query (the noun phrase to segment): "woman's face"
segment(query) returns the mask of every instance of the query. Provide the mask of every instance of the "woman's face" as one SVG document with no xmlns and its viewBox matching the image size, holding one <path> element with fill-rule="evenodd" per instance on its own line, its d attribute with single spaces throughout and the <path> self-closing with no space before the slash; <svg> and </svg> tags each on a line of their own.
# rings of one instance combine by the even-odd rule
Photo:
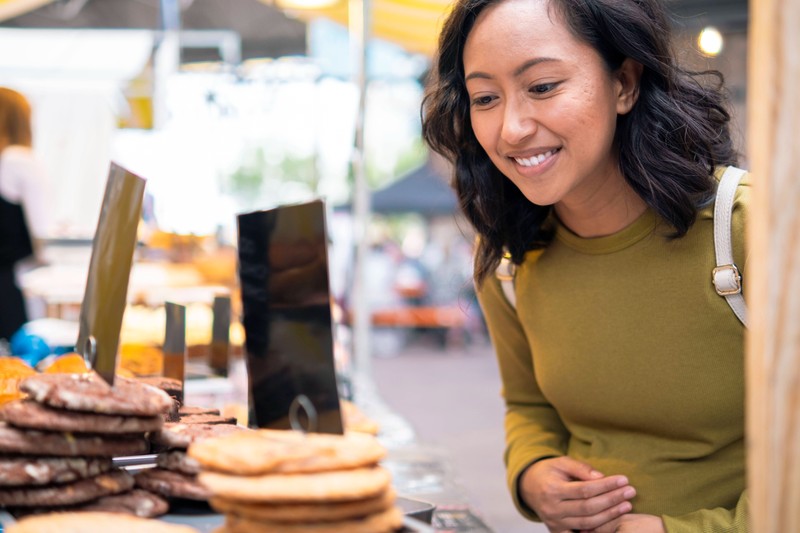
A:
<svg viewBox="0 0 800 533">
<path fill-rule="evenodd" d="M 600 55 L 589 45 L 576 39 L 554 10 L 548 10 L 548 0 L 504 0 L 481 11 L 466 41 L 463 56 L 466 85 L 469 96 L 472 127 L 478 141 L 499 170 L 513 182 L 530 201 L 539 205 L 565 204 L 573 208 L 590 206 L 601 200 L 604 191 L 617 189 L 603 186 L 621 178 L 613 145 L 617 115 L 628 111 L 635 99 L 621 74 L 610 72 Z M 620 72 L 628 68 L 627 60 Z"/>
</svg>

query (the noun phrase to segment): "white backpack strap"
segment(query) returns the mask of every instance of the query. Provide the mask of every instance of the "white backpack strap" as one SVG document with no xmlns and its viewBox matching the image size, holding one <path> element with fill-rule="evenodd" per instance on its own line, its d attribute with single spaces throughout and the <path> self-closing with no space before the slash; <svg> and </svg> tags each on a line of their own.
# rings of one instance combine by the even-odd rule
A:
<svg viewBox="0 0 800 533">
<path fill-rule="evenodd" d="M 744 326 L 747 327 L 747 311 L 742 292 L 741 275 L 733 259 L 731 231 L 732 212 L 736 190 L 739 183 L 746 171 L 729 165 L 724 173 L 718 186 L 714 209 L 714 238 L 716 261 L 716 266 L 712 272 L 712 281 L 718 294 L 726 298 L 727 302 Z"/>
<path fill-rule="evenodd" d="M 514 278 L 516 267 L 516 265 L 512 262 L 510 253 L 505 252 L 495 272 L 496 276 L 500 281 L 503 292 L 508 302 L 512 308 L 516 309 L 516 295 L 514 289 Z"/>
</svg>

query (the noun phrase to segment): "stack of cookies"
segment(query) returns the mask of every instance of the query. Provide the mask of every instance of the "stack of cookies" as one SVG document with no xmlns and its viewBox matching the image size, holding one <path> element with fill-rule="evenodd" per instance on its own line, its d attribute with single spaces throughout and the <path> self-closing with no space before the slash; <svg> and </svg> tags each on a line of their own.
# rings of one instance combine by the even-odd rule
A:
<svg viewBox="0 0 800 533">
<path fill-rule="evenodd" d="M 29 398 L 8 403 L 0 409 L 0 482 L 0 506 L 12 508 L 17 515 L 72 506 L 86 506 L 147 516 L 155 516 L 166 512 L 166 502 L 155 496 L 130 491 L 134 486 L 134 479 L 127 471 L 113 468 L 112 457 L 143 454 L 149 452 L 149 444 L 144 433 L 159 429 L 163 424 L 162 413 L 172 405 L 170 398 L 162 391 L 135 381 L 118 378 L 113 388 L 95 374 L 42 374 L 30 377 L 21 382 L 20 388 Z"/>
<path fill-rule="evenodd" d="M 308 532 L 390 533 L 402 526 L 402 513 L 396 506 L 389 472 L 377 464 L 387 452 L 373 436 L 361 433 L 349 433 L 345 435 L 307 434 L 286 430 L 258 430 L 202 441 L 189 446 L 188 455 L 199 463 L 202 470 L 197 479 L 212 493 L 211 507 L 226 515 L 226 524 L 217 533 Z"/>
<path fill-rule="evenodd" d="M 157 467 L 140 471 L 135 477 L 136 485 L 144 489 L 166 497 L 202 501 L 207 501 L 210 495 L 206 488 L 198 483 L 197 476 L 200 469 L 199 464 L 187 456 L 186 450 L 192 443 L 211 438 L 249 430 L 243 427 L 235 425 L 235 419 L 228 419 L 212 413 L 185 415 L 185 418 L 214 423 L 186 423 L 182 421 L 177 423 L 167 423 L 159 430 L 150 435 L 153 447 L 159 451 L 156 460 Z"/>
</svg>

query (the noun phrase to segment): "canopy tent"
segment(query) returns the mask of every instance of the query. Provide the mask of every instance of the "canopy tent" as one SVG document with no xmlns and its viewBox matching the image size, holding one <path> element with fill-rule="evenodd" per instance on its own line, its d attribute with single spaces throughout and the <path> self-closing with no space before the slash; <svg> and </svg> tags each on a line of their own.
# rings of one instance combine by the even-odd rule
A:
<svg viewBox="0 0 800 533">
<path fill-rule="evenodd" d="M 182 3 L 182 29 L 228 29 L 236 31 L 242 36 L 242 58 L 303 54 L 306 49 L 304 23 L 318 17 L 326 17 L 348 27 L 348 0 L 337 0 L 332 7 L 321 9 L 291 9 L 283 6 L 291 3 L 287 0 L 195 0 Z M 0 0 L 0 25 L 15 27 L 102 27 L 159 29 L 160 0 L 74 0 L 54 2 L 50 0 Z M 398 44 L 409 52 L 430 56 L 435 51 L 438 32 L 454 0 L 368 0 L 371 36 Z M 748 0 L 666 0 L 677 28 L 691 30 L 712 23 L 726 29 L 738 31 L 746 28 Z"/>
<path fill-rule="evenodd" d="M 306 54 L 306 23 L 286 15 L 281 9 L 258 0 L 192 0 L 181 7 L 181 30 L 225 30 L 235 32 L 241 40 L 241 53 L 239 59 L 274 57 Z M 52 3 L 48 0 L 0 0 L 0 27 L 17 28 L 102 28 L 162 30 L 161 0 L 76 0 Z M 209 61 L 221 59 L 219 51 L 213 45 L 187 48 L 189 35 L 182 35 L 182 61 Z"/>
<path fill-rule="evenodd" d="M 456 212 L 458 205 L 457 199 L 453 190 L 447 182 L 447 177 L 436 162 L 430 160 L 422 166 L 398 179 L 386 187 L 372 193 L 371 198 L 372 209 L 374 213 L 383 214 L 418 213 L 426 216 L 451 215 Z"/>
</svg>

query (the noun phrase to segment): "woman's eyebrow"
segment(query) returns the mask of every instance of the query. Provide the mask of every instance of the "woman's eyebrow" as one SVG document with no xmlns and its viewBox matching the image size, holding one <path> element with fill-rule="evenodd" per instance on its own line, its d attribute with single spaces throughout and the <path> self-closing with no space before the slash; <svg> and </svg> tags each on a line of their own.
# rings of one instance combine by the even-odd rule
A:
<svg viewBox="0 0 800 533">
<path fill-rule="evenodd" d="M 560 62 L 561 60 L 556 58 L 548 57 L 539 57 L 524 62 L 524 63 L 514 70 L 514 76 L 517 77 L 521 76 L 523 73 L 534 66 L 544 62 Z"/>
<path fill-rule="evenodd" d="M 526 61 L 516 68 L 513 73 L 514 77 L 518 77 L 520 76 L 529 69 L 543 62 L 560 62 L 560 59 L 548 57 L 538 57 Z M 468 81 L 472 79 L 491 79 L 494 77 L 487 73 L 480 71 L 475 71 L 465 75 L 465 81 Z"/>
</svg>

